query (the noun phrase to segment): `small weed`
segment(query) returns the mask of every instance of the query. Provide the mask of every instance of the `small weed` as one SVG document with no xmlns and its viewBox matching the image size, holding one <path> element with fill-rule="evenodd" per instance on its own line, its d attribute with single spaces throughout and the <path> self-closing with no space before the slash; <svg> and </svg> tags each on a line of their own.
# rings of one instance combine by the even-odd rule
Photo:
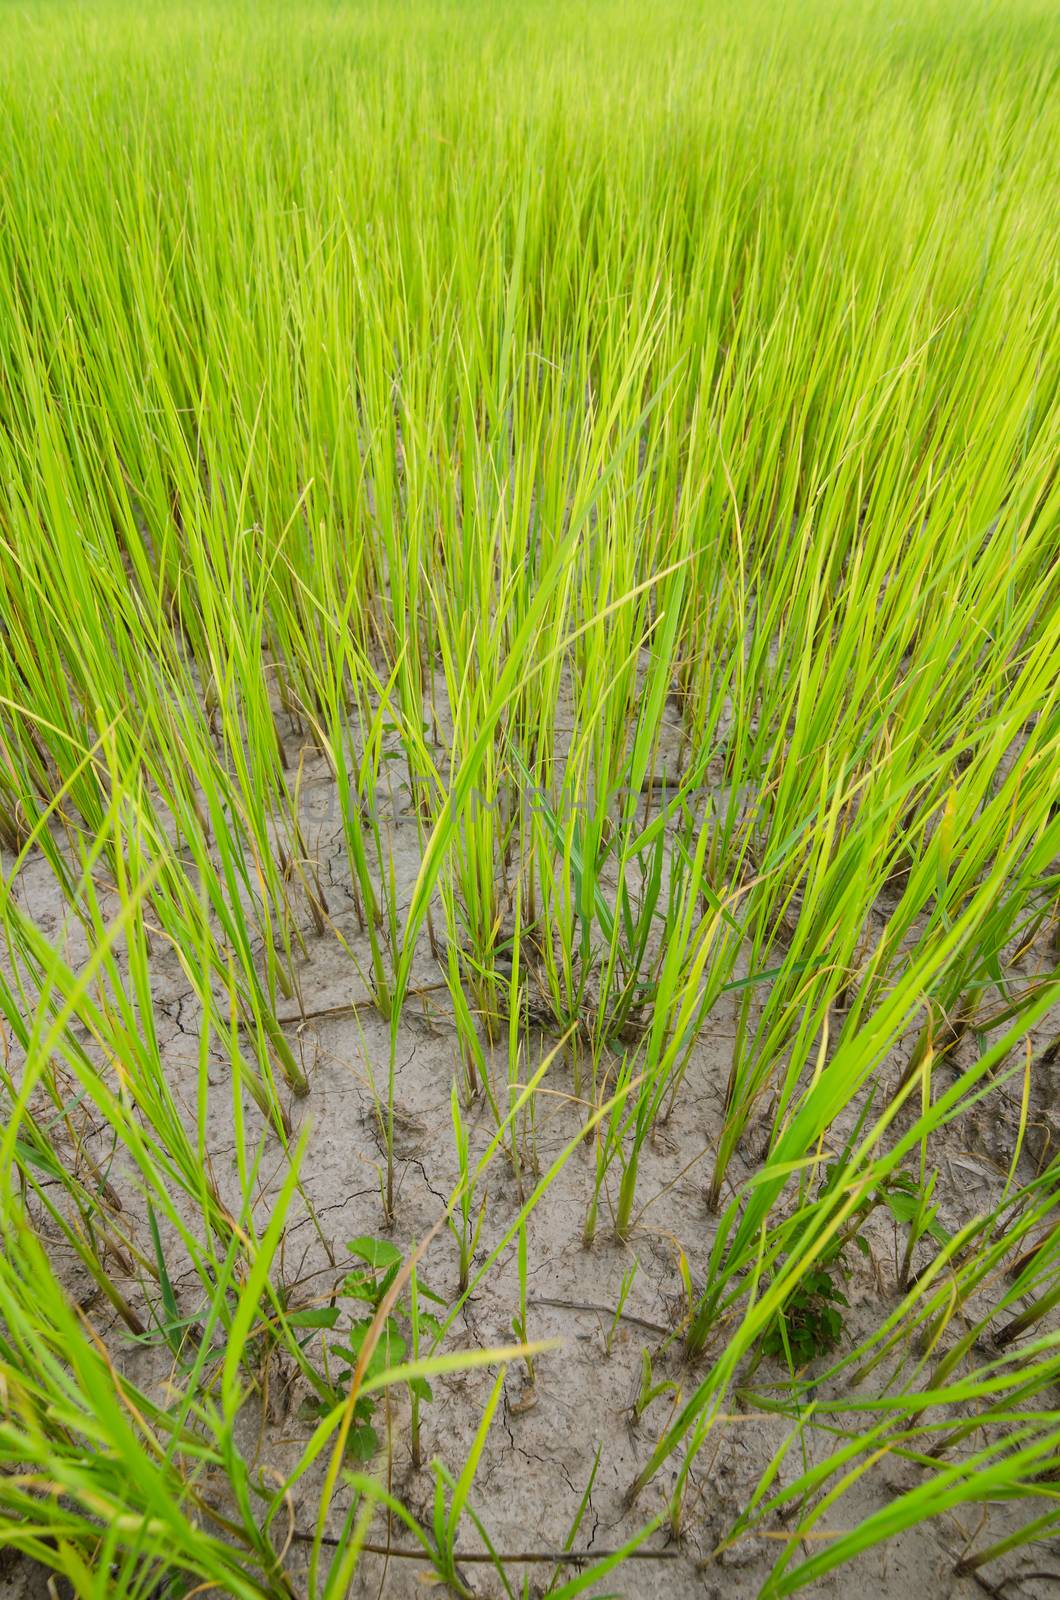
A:
<svg viewBox="0 0 1060 1600">
<path fill-rule="evenodd" d="M 326 1326 L 334 1336 L 325 1340 L 324 1355 L 325 1394 L 306 1403 L 304 1415 L 322 1417 L 345 1398 L 377 1311 L 400 1270 L 403 1254 L 390 1242 L 364 1235 L 348 1242 L 347 1251 L 358 1264 L 347 1273 L 336 1291 L 336 1299 L 367 1307 L 366 1315 L 354 1315 L 341 1332 L 342 1310 L 337 1304 L 312 1313 L 311 1329 Z M 415 1358 L 422 1336 L 437 1337 L 441 1327 L 439 1320 L 420 1306 L 422 1298 L 441 1306 L 446 1303 L 413 1274 L 408 1292 L 399 1298 L 366 1365 L 363 1377 L 373 1377 L 405 1360 L 410 1347 Z M 379 1450 L 380 1440 L 374 1424 L 378 1396 L 374 1392 L 356 1399 L 346 1449 L 348 1458 L 366 1462 Z M 414 1456 L 418 1450 L 420 1406 L 434 1397 L 426 1377 L 411 1377 L 408 1386 L 413 1407 Z"/>
<path fill-rule="evenodd" d="M 837 1280 L 843 1271 L 839 1257 L 835 1255 L 810 1272 L 798 1285 L 763 1337 L 760 1351 L 764 1356 L 785 1359 L 797 1371 L 819 1356 L 829 1353 L 839 1343 L 843 1330 L 843 1311 L 850 1305 Z"/>
</svg>

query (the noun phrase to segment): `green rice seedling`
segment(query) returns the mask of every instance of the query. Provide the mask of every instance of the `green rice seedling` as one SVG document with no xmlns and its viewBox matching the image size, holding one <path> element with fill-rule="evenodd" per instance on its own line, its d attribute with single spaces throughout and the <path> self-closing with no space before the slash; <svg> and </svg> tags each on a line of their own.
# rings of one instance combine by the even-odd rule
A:
<svg viewBox="0 0 1060 1600">
<path fill-rule="evenodd" d="M 1014 1533 L 983 1548 L 978 1549 L 972 1554 L 963 1556 L 957 1565 L 956 1570 L 960 1576 L 973 1575 L 985 1566 L 1011 1551 L 1026 1546 L 1032 1546 L 1040 1540 L 1049 1537 L 1057 1522 L 1055 1512 L 1046 1512 Z"/>
<path fill-rule="evenodd" d="M 639 1260 L 635 1257 L 632 1265 L 622 1277 L 614 1316 L 609 1326 L 605 1339 L 605 1349 L 607 1356 L 611 1355 L 615 1334 L 622 1316 L 625 1304 L 639 1268 Z"/>
<path fill-rule="evenodd" d="M 645 1347 L 642 1351 L 638 1390 L 632 1406 L 632 1417 L 634 1424 L 639 1424 L 648 1408 L 655 1400 L 665 1395 L 671 1396 L 674 1406 L 680 1401 L 681 1385 L 676 1379 L 655 1379 L 653 1359 L 649 1350 Z"/>
<path fill-rule="evenodd" d="M 353 597 L 353 589 L 341 608 L 335 605 L 338 643 L 331 648 L 329 680 L 318 691 L 325 698 L 322 708 L 321 739 L 329 753 L 360 922 L 369 941 L 371 982 L 376 1003 L 384 1019 L 390 1016 L 391 956 L 397 942 L 397 910 L 390 853 L 384 845 L 380 821 L 375 814 L 375 800 L 381 786 L 382 738 L 393 681 L 376 689 L 374 714 L 369 712 L 364 685 L 372 680 L 362 659 L 355 655 L 348 639 L 348 616 Z M 360 758 L 347 730 L 347 681 L 353 681 L 361 718 L 362 750 Z M 328 644 L 332 644 L 332 630 L 328 629 Z"/>
<path fill-rule="evenodd" d="M 602 1446 L 598 1445 L 585 1487 L 565 1539 L 563 1549 L 568 1553 L 573 1549 L 586 1512 L 591 1504 L 591 1496 L 599 1468 L 602 1450 Z M 546 1593 L 551 1593 L 559 1578 L 561 1569 L 558 1564 L 553 1572 Z"/>
<path fill-rule="evenodd" d="M 593 1188 L 583 1227 L 582 1240 L 586 1248 L 594 1242 L 598 1220 L 600 1199 L 605 1190 L 607 1176 L 612 1165 L 617 1161 L 624 1171 L 623 1140 L 636 1119 L 639 1097 L 632 1108 L 628 1108 L 627 1101 L 637 1081 L 634 1058 L 626 1053 L 616 1071 L 614 1079 L 614 1091 L 605 1103 L 604 1096 L 609 1092 L 611 1079 L 603 1078 L 598 1089 L 599 1105 L 595 1141 L 595 1174 Z"/>
<path fill-rule="evenodd" d="M 463 1098 L 468 1105 L 480 1094 L 485 1094 L 492 1102 L 496 1113 L 496 1106 L 490 1081 L 488 1063 L 476 1019 L 470 1006 L 463 976 L 465 965 L 459 957 L 454 925 L 447 908 L 447 978 L 453 1006 L 454 1019 L 465 1067 Z"/>
<path fill-rule="evenodd" d="M 465 1510 L 483 1539 L 488 1551 L 493 1554 L 492 1547 L 483 1527 L 470 1504 L 468 1498 L 485 1443 L 487 1431 L 503 1392 L 506 1369 L 502 1366 L 499 1371 L 466 1460 L 458 1478 L 452 1478 L 440 1460 L 434 1461 L 435 1489 L 433 1512 L 433 1528 L 436 1564 L 440 1575 L 454 1593 L 464 1596 L 470 1593 L 461 1580 L 457 1566 L 456 1542 L 459 1529 Z M 493 1565 L 506 1593 L 513 1596 L 501 1562 L 495 1558 Z M 449 1494 L 448 1506 L 445 1492 L 448 1488 Z"/>
<path fill-rule="evenodd" d="M 522 922 L 521 875 L 515 887 L 511 952 L 511 968 L 508 980 L 507 1075 L 507 1108 L 510 1116 L 519 1096 L 520 1067 L 523 1056 L 524 996 L 522 950 Z M 525 1143 L 523 1128 L 516 1121 L 511 1128 L 509 1152 L 517 1187 L 522 1196 Z M 532 1100 L 527 1114 L 532 1116 L 534 1104 Z"/>
<path fill-rule="evenodd" d="M 722 901 L 703 883 L 704 860 L 709 834 L 701 830 L 693 859 L 688 864 L 687 881 L 661 965 L 650 1027 L 644 1037 L 642 1070 L 643 1082 L 637 1099 L 628 1148 L 623 1150 L 623 1171 L 616 1208 L 615 1227 L 619 1238 L 627 1236 L 633 1215 L 640 1152 L 666 1100 L 675 1096 L 687 1064 L 688 1054 L 714 1004 L 726 987 L 725 977 L 737 946 L 733 940 L 734 920 Z"/>
<path fill-rule="evenodd" d="M 479 1168 L 472 1174 L 470 1162 L 470 1139 L 460 1108 L 460 1100 L 455 1082 L 451 1091 L 450 1101 L 458 1177 L 457 1200 L 454 1215 L 449 1218 L 449 1227 L 457 1243 L 459 1264 L 459 1291 L 462 1295 L 468 1288 L 471 1265 L 482 1229 L 485 1216 L 488 1194 L 483 1192 L 481 1202 L 477 1202 L 476 1191 Z"/>
<path fill-rule="evenodd" d="M 430 1313 L 422 1311 L 420 1303 L 421 1290 L 417 1272 L 414 1267 L 409 1279 L 409 1302 L 410 1350 L 413 1366 L 421 1359 L 421 1342 L 423 1335 L 434 1335 L 438 1330 L 438 1319 Z M 409 1381 L 410 1416 L 410 1450 L 413 1466 L 418 1469 L 422 1466 L 421 1425 L 421 1406 L 434 1398 L 426 1377 L 416 1377 Z M 428 1298 L 437 1303 L 437 1297 L 429 1293 Z"/>
<path fill-rule="evenodd" d="M 519 1299 L 518 1311 L 512 1320 L 512 1327 L 517 1339 L 525 1345 L 528 1341 L 528 1317 L 527 1284 L 528 1251 L 526 1226 L 524 1222 L 518 1230 L 517 1264 Z M 535 1382 L 535 1371 L 532 1357 L 527 1356 L 525 1363 L 528 1383 L 532 1386 Z"/>
<path fill-rule="evenodd" d="M 615 1111 L 640 1084 L 637 1078 L 619 1085 L 610 1098 L 597 1106 L 589 1116 L 585 1125 L 570 1138 L 538 1180 L 533 1190 L 525 1199 L 514 1221 L 508 1226 L 471 1279 L 466 1290 L 457 1298 L 443 1322 L 440 1337 L 447 1333 L 466 1301 L 522 1227 L 542 1196 L 564 1171 L 574 1153 L 603 1121 L 611 1117 Z M 473 1178 L 476 1183 L 501 1146 L 508 1124 L 514 1124 L 525 1103 L 531 1100 L 566 1041 L 561 1040 L 545 1058 L 523 1089 L 505 1124 L 494 1135 L 479 1161 Z M 455 1207 L 460 1193 L 459 1187 L 451 1197 L 450 1208 Z"/>
</svg>

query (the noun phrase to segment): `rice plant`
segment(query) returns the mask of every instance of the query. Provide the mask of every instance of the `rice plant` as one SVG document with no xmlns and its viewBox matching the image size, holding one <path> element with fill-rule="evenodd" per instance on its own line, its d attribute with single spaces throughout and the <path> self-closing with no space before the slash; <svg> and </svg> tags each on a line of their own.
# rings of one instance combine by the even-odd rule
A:
<svg viewBox="0 0 1060 1600">
<path fill-rule="evenodd" d="M 766 3 L 371 4 L 2 0 L 0 72 L 0 1576 L 43 1567 L 85 1600 L 202 1594 L 338 1600 L 418 1572 L 457 1595 L 601 1592 L 699 1594 L 735 1560 L 763 1598 L 886 1577 L 897 1540 L 918 1574 L 1037 1594 L 1056 1571 L 1060 1269 L 1060 636 L 1059 19 L 1043 0 Z"/>
</svg>

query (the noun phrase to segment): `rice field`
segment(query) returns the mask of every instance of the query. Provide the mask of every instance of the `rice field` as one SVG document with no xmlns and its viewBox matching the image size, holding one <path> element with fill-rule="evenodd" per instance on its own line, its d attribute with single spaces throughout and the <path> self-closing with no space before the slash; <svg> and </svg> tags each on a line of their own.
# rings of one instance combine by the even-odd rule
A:
<svg viewBox="0 0 1060 1600">
<path fill-rule="evenodd" d="M 1060 1582 L 1060 12 L 1040 0 L 564 0 L 559 4 L 0 0 L 0 1588 L 81 1600 L 324 1600 L 440 1591 L 470 1599 L 913 1595 L 1044 1600 Z"/>
</svg>

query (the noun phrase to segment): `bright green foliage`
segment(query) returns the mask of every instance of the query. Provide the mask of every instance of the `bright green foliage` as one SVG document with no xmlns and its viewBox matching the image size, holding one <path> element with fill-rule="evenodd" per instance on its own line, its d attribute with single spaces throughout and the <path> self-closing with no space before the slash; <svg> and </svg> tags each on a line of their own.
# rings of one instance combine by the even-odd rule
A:
<svg viewBox="0 0 1060 1600">
<path fill-rule="evenodd" d="M 400 1300 L 392 1313 L 380 1309 L 402 1266 L 402 1254 L 391 1242 L 365 1236 L 349 1241 L 347 1248 L 357 1264 L 336 1287 L 337 1300 L 359 1304 L 366 1314 L 353 1316 L 346 1322 L 337 1304 L 289 1314 L 290 1326 L 328 1329 L 333 1336 L 324 1340 L 326 1383 L 321 1385 L 322 1394 L 307 1405 L 307 1416 L 325 1416 L 348 1395 L 363 1356 L 363 1377 L 374 1379 L 403 1363 L 411 1344 L 414 1356 L 425 1334 L 432 1339 L 441 1331 L 438 1319 L 421 1308 L 420 1299 L 445 1304 L 420 1281 L 406 1306 Z M 354 1460 L 370 1460 L 380 1447 L 380 1438 L 373 1424 L 378 1401 L 370 1392 L 355 1399 L 346 1444 L 347 1455 Z M 409 1391 L 418 1402 L 431 1401 L 432 1392 L 425 1376 L 409 1378 Z M 402 1322 L 411 1328 L 408 1339 L 401 1329 Z M 368 1341 L 374 1346 L 365 1358 Z"/>
<path fill-rule="evenodd" d="M 990 1496 L 1026 1509 L 1025 1526 L 965 1554 L 971 1569 L 1053 1529 L 1045 1501 L 1060 1469 L 1060 1160 L 1030 1138 L 1056 1062 L 1037 1034 L 1060 998 L 1060 293 L 1060 24 L 1048 0 L 711 0 L 382 4 L 0 0 L 0 1538 L 64 1574 L 80 1597 L 140 1597 L 161 1581 L 242 1596 L 339 1600 L 381 1506 L 457 1593 L 471 1488 L 502 1388 L 487 1377 L 461 1471 L 436 1464 L 430 1531 L 350 1459 L 374 1454 L 381 1392 L 409 1398 L 414 1465 L 430 1376 L 518 1361 L 537 1387 L 548 1369 L 528 1344 L 541 1197 L 589 1145 L 583 1240 L 634 1239 L 643 1224 L 645 1153 L 669 1121 L 700 1114 L 688 1076 L 736 1005 L 713 1095 L 700 1233 L 679 1256 L 687 1314 L 641 1367 L 638 1493 L 664 1481 L 677 1525 L 691 1471 L 736 1388 L 790 1419 L 789 1452 L 812 1425 L 835 1444 L 793 1477 L 771 1463 L 730 1539 L 783 1529 L 766 1595 L 782 1596 L 923 1519 Z M 454 1039 L 451 1123 L 457 1180 L 439 1222 L 455 1241 L 459 1294 L 436 1325 L 410 1252 L 366 1234 L 335 1306 L 288 1295 L 283 1244 L 292 1213 L 318 1228 L 303 1153 L 315 1097 L 296 1027 L 319 940 L 348 956 L 351 1004 L 378 1011 L 390 1041 L 378 1074 L 379 1206 L 366 1228 L 400 1232 L 401 1028 L 430 987 Z M 941 1144 L 953 1124 L 1006 1104 L 1019 1128 L 984 1214 L 949 1225 Z M 314 1419 L 289 1480 L 265 1484 L 242 1452 L 246 1412 L 280 1360 L 310 1392 Z M 174 1373 L 164 1402 L 132 1383 L 61 1275 L 59 1250 L 130 1340 L 163 1346 Z M 484 1352 L 456 1338 L 467 1298 L 514 1244 L 517 1347 Z M 872 1223 L 893 1230 L 895 1258 L 878 1328 L 850 1334 L 842 1272 Z M 804 1542 L 883 1452 L 918 1467 L 917 1486 L 837 1539 Z M 304 752 L 325 765 L 350 924 L 339 929 L 314 852 Z M 194 1069 L 178 1090 L 158 1019 L 162 957 L 180 962 Z M 567 1102 L 562 1151 L 542 1172 L 535 1145 L 544 1060 Z M 286 1566 L 289 1497 L 315 1477 L 303 1590 Z M 516 1221 L 491 1218 L 485 1171 L 499 1154 L 519 1193 Z M 554 1592 L 624 1582 L 617 1554 Z M 234 1170 L 217 1176 L 216 1129 Z"/>
</svg>

